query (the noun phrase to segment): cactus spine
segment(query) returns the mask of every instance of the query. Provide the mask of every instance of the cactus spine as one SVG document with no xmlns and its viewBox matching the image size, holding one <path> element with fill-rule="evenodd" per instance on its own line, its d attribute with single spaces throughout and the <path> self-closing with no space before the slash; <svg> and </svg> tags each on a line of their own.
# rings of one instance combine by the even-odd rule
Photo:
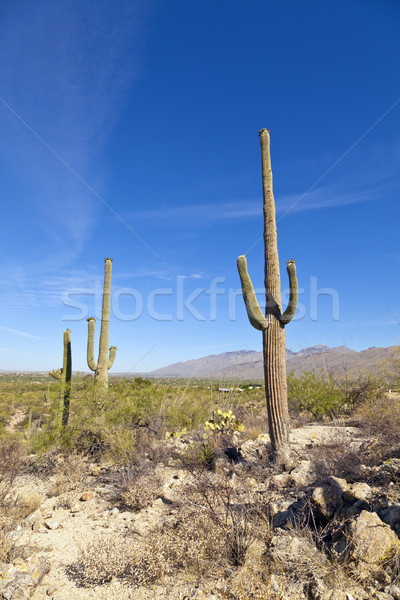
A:
<svg viewBox="0 0 400 600">
<path fill-rule="evenodd" d="M 109 340 L 110 295 L 111 289 L 112 259 L 106 257 L 105 264 L 104 285 L 103 294 L 102 313 L 98 360 L 96 364 L 94 357 L 94 345 L 95 319 L 91 317 L 87 319 L 88 324 L 87 362 L 89 367 L 94 373 L 95 380 L 101 395 L 107 391 L 108 385 L 108 371 L 112 366 L 114 362 L 116 354 L 116 346 L 108 348 Z"/>
<path fill-rule="evenodd" d="M 269 131 L 262 129 L 260 135 L 262 166 L 264 228 L 265 260 L 265 283 L 266 301 L 265 318 L 258 304 L 251 280 L 248 274 L 246 256 L 241 256 L 236 260 L 241 281 L 243 296 L 250 323 L 263 334 L 264 377 L 270 436 L 274 462 L 282 466 L 289 466 L 289 419 L 287 397 L 285 326 L 290 322 L 296 311 L 298 293 L 295 260 L 288 261 L 287 266 L 290 288 L 290 297 L 287 309 L 282 314 L 279 262 L 277 243 L 276 215 L 273 191 L 270 152 L 270 140 Z"/>
<path fill-rule="evenodd" d="M 63 365 L 62 369 L 54 370 L 49 373 L 52 377 L 60 381 L 60 388 L 59 405 L 57 419 L 59 427 L 64 427 L 68 424 L 71 388 L 72 368 L 71 341 L 69 328 L 64 331 L 64 344 Z"/>
</svg>

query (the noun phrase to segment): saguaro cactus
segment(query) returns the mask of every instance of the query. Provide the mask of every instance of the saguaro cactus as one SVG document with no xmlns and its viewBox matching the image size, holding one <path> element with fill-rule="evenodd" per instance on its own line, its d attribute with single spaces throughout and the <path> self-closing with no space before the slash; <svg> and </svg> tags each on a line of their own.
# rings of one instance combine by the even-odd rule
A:
<svg viewBox="0 0 400 600">
<path fill-rule="evenodd" d="M 94 378 L 99 390 L 101 394 L 107 391 L 108 385 L 108 371 L 112 366 L 114 362 L 117 350 L 115 346 L 108 348 L 109 340 L 110 295 L 111 291 L 112 258 L 105 258 L 105 268 L 101 325 L 98 360 L 96 364 L 94 357 L 94 345 L 95 319 L 91 317 L 87 319 L 88 324 L 87 362 L 89 367 L 94 373 Z"/>
<path fill-rule="evenodd" d="M 264 316 L 258 304 L 251 280 L 248 274 L 246 256 L 238 256 L 237 265 L 241 281 L 243 296 L 250 323 L 263 333 L 263 350 L 265 387 L 271 445 L 274 462 L 283 466 L 289 465 L 289 418 L 287 402 L 287 391 L 285 341 L 285 327 L 292 319 L 296 310 L 298 294 L 295 260 L 287 261 L 287 271 L 289 276 L 290 296 L 287 309 L 282 314 L 279 262 L 277 244 L 276 215 L 273 191 L 270 155 L 270 136 L 266 128 L 259 131 L 261 147 L 263 194 L 265 261 L 265 279 L 266 307 Z"/>
<path fill-rule="evenodd" d="M 56 379 L 60 380 L 60 396 L 58 413 L 57 417 L 58 425 L 64 427 L 67 425 L 69 417 L 70 396 L 71 390 L 72 366 L 71 343 L 70 330 L 68 329 L 64 331 L 64 344 L 63 365 L 62 369 L 51 371 L 49 374 Z"/>
</svg>

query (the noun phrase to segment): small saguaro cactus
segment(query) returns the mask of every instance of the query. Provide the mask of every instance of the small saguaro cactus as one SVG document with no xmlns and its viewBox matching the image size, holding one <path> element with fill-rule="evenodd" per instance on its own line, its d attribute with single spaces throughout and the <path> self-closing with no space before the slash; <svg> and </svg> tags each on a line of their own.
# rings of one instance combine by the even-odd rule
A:
<svg viewBox="0 0 400 600">
<path fill-rule="evenodd" d="M 117 348 L 114 345 L 108 348 L 109 340 L 109 328 L 110 306 L 112 258 L 105 258 L 105 268 L 101 325 L 98 360 L 96 364 L 94 357 L 94 345 L 95 319 L 92 317 L 87 318 L 88 324 L 87 364 L 94 373 L 94 378 L 101 395 L 107 391 L 108 385 L 108 371 L 113 365 L 116 355 Z"/>
<path fill-rule="evenodd" d="M 64 331 L 64 344 L 63 365 L 62 369 L 54 370 L 49 373 L 52 377 L 60 381 L 60 390 L 58 414 L 57 417 L 58 425 L 64 427 L 68 424 L 71 388 L 72 368 L 71 343 L 70 330 L 68 329 Z"/>
<path fill-rule="evenodd" d="M 274 462 L 282 466 L 288 466 L 290 462 L 289 455 L 289 417 L 287 401 L 285 327 L 295 315 L 298 297 L 298 290 L 295 261 L 292 259 L 287 262 L 287 269 L 290 287 L 290 298 L 286 309 L 282 314 L 279 262 L 277 244 L 276 213 L 273 192 L 270 153 L 270 138 L 268 130 L 263 129 L 259 132 L 261 145 L 263 196 L 265 261 L 265 286 L 266 300 L 265 317 L 260 308 L 247 269 L 246 255 L 239 256 L 237 262 L 244 300 L 250 323 L 263 333 L 263 350 L 265 387 L 270 437 Z"/>
</svg>

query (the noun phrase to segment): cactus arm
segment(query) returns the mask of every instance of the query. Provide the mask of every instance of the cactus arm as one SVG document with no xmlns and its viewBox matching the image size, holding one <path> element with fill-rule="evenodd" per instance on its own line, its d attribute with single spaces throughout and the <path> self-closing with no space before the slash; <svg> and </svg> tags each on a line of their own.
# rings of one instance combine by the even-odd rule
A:
<svg viewBox="0 0 400 600">
<path fill-rule="evenodd" d="M 267 320 L 263 314 L 258 303 L 251 280 L 248 274 L 246 257 L 243 255 L 238 257 L 237 261 L 237 265 L 241 283 L 243 296 L 249 320 L 252 326 L 258 330 L 262 331 L 266 329 L 269 325 Z"/>
<path fill-rule="evenodd" d="M 111 346 L 109 349 L 109 355 L 108 366 L 108 370 L 112 367 L 115 360 L 117 348 L 115 346 Z"/>
<path fill-rule="evenodd" d="M 296 271 L 295 261 L 293 259 L 287 262 L 287 270 L 289 278 L 290 294 L 288 306 L 280 318 L 280 322 L 284 325 L 287 325 L 291 321 L 295 314 L 297 306 L 298 298 L 298 284 L 297 280 Z"/>
<path fill-rule="evenodd" d="M 97 365 L 94 359 L 94 344 L 95 322 L 95 318 L 91 317 L 87 319 L 88 323 L 88 332 L 87 355 L 87 363 L 89 367 L 92 371 L 96 371 Z"/>
<path fill-rule="evenodd" d="M 61 379 L 62 369 L 56 369 L 58 370 L 54 370 L 50 372 L 49 371 L 49 375 L 58 380 L 60 380 Z"/>
</svg>

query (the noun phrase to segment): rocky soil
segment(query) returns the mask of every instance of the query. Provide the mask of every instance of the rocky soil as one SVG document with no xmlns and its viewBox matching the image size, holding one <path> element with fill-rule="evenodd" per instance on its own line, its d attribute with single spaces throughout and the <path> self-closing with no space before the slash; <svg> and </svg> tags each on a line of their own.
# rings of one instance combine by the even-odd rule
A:
<svg viewBox="0 0 400 600">
<path fill-rule="evenodd" d="M 134 510 L 121 501 L 122 481 L 127 478 L 126 470 L 110 464 L 99 464 L 78 456 L 67 458 L 54 456 L 39 462 L 38 457 L 30 457 L 28 466 L 17 482 L 18 497 L 34 498 L 39 505 L 9 536 L 16 548 L 15 558 L 0 569 L 0 598 L 10 600 L 86 600 L 177 599 L 240 600 L 254 599 L 325 600 L 400 600 L 400 458 L 391 458 L 374 465 L 370 459 L 378 444 L 356 426 L 308 426 L 291 431 L 291 445 L 295 459 L 291 472 L 277 473 L 266 463 L 266 436 L 242 442 L 236 464 L 222 457 L 217 460 L 217 472 L 209 475 L 211 482 L 221 472 L 232 489 L 245 495 L 249 505 L 267 507 L 268 532 L 253 539 L 241 564 L 229 567 L 226 563 L 201 576 L 186 573 L 183 567 L 141 583 L 131 578 L 106 576 L 104 581 L 90 581 L 82 575 L 82 552 L 92 547 L 91 560 L 102 565 L 109 546 L 113 559 L 128 546 L 136 544 L 163 561 L 163 554 L 153 534 L 174 520 L 178 522 L 187 498 L 187 484 L 193 480 L 193 474 L 173 459 L 151 466 L 151 480 L 159 482 L 158 490 L 145 508 Z M 177 450 L 185 446 L 185 441 L 172 440 Z M 137 484 L 146 487 L 143 476 Z M 94 545 L 101 538 L 104 546 Z"/>
</svg>

